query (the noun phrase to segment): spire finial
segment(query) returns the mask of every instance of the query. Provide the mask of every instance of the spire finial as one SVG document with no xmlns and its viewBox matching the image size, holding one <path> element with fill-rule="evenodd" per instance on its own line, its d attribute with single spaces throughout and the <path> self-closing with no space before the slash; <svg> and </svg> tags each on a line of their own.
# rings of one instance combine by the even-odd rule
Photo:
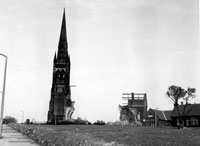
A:
<svg viewBox="0 0 200 146">
<path fill-rule="evenodd" d="M 67 39 L 66 26 L 65 11 L 65 7 L 64 9 L 63 16 L 61 28 L 60 37 L 58 48 L 61 49 L 59 48 L 67 49 Z"/>
<path fill-rule="evenodd" d="M 65 16 L 65 9 L 64 7 L 63 16 L 64 18 Z"/>
</svg>

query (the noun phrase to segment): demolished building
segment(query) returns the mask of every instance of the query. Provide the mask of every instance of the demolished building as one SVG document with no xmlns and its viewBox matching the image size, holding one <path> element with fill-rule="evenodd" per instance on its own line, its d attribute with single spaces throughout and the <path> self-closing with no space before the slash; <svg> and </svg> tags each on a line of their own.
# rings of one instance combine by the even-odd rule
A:
<svg viewBox="0 0 200 146">
<path fill-rule="evenodd" d="M 120 121 L 126 124 L 143 124 L 145 122 L 145 118 L 147 113 L 147 94 L 145 93 L 122 93 L 124 94 L 122 95 L 126 97 L 121 97 L 128 102 L 124 105 L 119 105 L 120 117 Z"/>
</svg>

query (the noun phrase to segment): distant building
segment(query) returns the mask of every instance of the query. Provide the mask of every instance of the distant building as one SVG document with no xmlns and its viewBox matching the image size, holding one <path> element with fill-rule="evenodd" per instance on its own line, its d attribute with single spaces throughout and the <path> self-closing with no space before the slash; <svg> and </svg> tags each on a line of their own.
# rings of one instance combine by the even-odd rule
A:
<svg viewBox="0 0 200 146">
<path fill-rule="evenodd" d="M 126 97 L 122 97 L 129 102 L 127 104 L 123 106 L 119 105 L 120 117 L 120 121 L 128 124 L 128 123 L 137 124 L 143 124 L 146 116 L 147 110 L 147 97 L 146 93 L 124 93 L 123 95 L 127 96 Z"/>
<path fill-rule="evenodd" d="M 56 52 L 54 57 L 53 64 L 53 79 L 51 91 L 51 98 L 49 104 L 48 118 L 47 123 L 57 123 L 71 120 L 71 117 L 74 110 L 74 103 L 71 99 L 70 82 L 70 58 L 68 52 L 68 46 L 66 28 L 65 12 L 64 10 L 63 16 L 59 42 L 58 47 L 58 51 L 56 55 Z"/>
<path fill-rule="evenodd" d="M 172 123 L 173 126 L 178 126 L 180 125 L 180 121 L 178 111 L 179 109 L 179 112 L 184 119 L 183 124 L 184 126 L 193 127 L 199 127 L 200 125 L 200 104 L 189 104 L 186 106 L 182 104 L 180 105 L 178 105 L 178 109 L 176 108 L 174 108 L 171 115 Z"/>
<path fill-rule="evenodd" d="M 145 120 L 145 125 L 148 126 L 170 126 L 171 124 L 171 116 L 172 110 L 162 111 L 163 110 L 152 109 L 150 108 L 147 113 L 147 116 Z"/>
</svg>

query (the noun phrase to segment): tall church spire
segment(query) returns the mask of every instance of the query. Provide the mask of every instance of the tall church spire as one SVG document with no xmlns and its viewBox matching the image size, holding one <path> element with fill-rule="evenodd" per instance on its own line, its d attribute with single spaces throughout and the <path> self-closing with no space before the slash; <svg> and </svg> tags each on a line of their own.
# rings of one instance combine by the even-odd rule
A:
<svg viewBox="0 0 200 146">
<path fill-rule="evenodd" d="M 70 62 L 70 58 L 68 52 L 66 25 L 65 14 L 65 8 L 63 14 L 60 36 L 60 37 L 58 45 L 58 50 L 55 54 L 54 56 L 53 75 L 53 79 L 51 91 L 51 97 L 49 105 L 48 118 L 48 123 L 53 123 L 53 122 L 57 123 L 61 123 L 68 120 L 71 120 L 71 117 L 74 110 L 74 101 L 71 100 L 70 80 L 70 67 L 71 63 Z"/>
<path fill-rule="evenodd" d="M 65 13 L 65 9 L 64 9 L 62 22 L 60 36 L 58 47 L 58 50 L 65 49 L 67 50 L 68 47 L 67 38 L 66 24 Z"/>
</svg>

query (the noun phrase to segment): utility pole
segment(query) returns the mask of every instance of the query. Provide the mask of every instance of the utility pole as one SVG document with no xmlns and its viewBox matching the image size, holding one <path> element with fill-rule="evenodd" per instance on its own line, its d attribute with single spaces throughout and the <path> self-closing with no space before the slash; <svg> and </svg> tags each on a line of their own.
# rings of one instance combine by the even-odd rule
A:
<svg viewBox="0 0 200 146">
<path fill-rule="evenodd" d="M 56 108 L 54 104 L 54 120 L 55 124 L 54 122 L 55 126 L 57 123 L 56 124 L 57 120 L 57 106 Z"/>
<path fill-rule="evenodd" d="M 3 136 L 2 138 L 3 124 L 3 119 L 4 105 L 5 91 L 6 79 L 7 65 L 7 56 L 5 55 L 0 53 L 1 56 L 5 57 L 5 64 L 4 75 L 3 90 L 2 95 L 1 108 L 0 123 L 0 137 L 2 140 Z"/>
<path fill-rule="evenodd" d="M 56 114 L 55 116 L 55 126 L 56 124 Z"/>
<path fill-rule="evenodd" d="M 158 108 L 156 108 L 155 111 L 155 127 L 157 127 L 157 119 L 156 116 L 157 118 L 156 111 Z"/>
</svg>

